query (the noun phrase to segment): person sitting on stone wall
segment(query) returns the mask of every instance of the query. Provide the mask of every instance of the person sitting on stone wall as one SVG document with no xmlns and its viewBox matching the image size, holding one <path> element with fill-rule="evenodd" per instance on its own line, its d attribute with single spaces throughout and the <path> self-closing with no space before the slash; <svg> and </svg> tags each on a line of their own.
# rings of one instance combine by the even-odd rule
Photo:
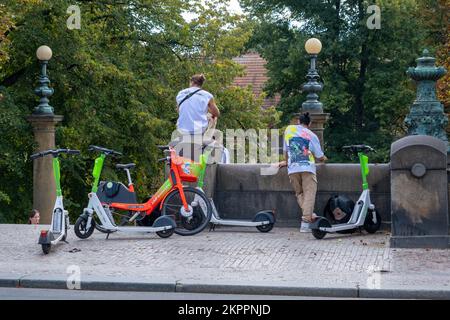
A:
<svg viewBox="0 0 450 320">
<path fill-rule="evenodd" d="M 204 135 L 212 123 L 216 123 L 220 113 L 212 94 L 202 88 L 206 79 L 203 74 L 191 76 L 190 87 L 179 92 L 176 98 L 177 104 L 177 108 L 179 115 L 177 122 L 177 130 L 172 138 L 171 146 L 174 146 L 179 154 L 191 159 L 197 161 L 202 151 L 201 147 L 205 144 Z M 210 119 L 208 117 L 209 113 Z"/>
</svg>

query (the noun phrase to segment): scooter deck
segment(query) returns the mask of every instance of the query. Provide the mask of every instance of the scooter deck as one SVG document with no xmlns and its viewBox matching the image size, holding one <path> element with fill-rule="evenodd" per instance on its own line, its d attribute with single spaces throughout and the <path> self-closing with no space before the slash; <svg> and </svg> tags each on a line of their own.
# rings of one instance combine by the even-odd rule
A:
<svg viewBox="0 0 450 320">
<path fill-rule="evenodd" d="M 259 221 L 257 222 L 241 220 L 237 220 L 221 219 L 219 214 L 215 206 L 213 199 L 210 198 L 211 205 L 213 210 L 213 214 L 211 218 L 210 223 L 214 224 L 215 225 L 236 226 L 249 227 L 255 227 L 270 224 L 271 222 L 267 220 L 268 221 Z"/>
<path fill-rule="evenodd" d="M 50 242 L 52 243 L 50 244 L 55 245 L 61 241 L 64 236 L 64 233 L 53 233 L 53 234 L 55 238 L 55 239 Z"/>
<path fill-rule="evenodd" d="M 113 229 L 115 230 L 110 230 L 111 232 L 116 231 L 128 233 L 141 233 L 158 232 L 168 230 L 173 228 L 171 226 L 153 227 L 144 227 L 124 226 L 120 226 L 122 227 L 117 227 Z"/>
</svg>

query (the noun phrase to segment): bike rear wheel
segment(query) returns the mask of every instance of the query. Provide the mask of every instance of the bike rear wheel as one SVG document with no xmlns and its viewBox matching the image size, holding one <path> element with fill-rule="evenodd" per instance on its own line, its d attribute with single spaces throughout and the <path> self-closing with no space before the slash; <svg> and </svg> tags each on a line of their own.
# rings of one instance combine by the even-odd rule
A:
<svg viewBox="0 0 450 320">
<path fill-rule="evenodd" d="M 180 235 L 187 236 L 194 235 L 204 230 L 211 218 L 212 214 L 212 208 L 211 204 L 203 192 L 195 188 L 189 187 L 183 187 L 183 191 L 189 208 L 186 212 L 183 206 L 180 193 L 178 189 L 172 191 L 165 199 L 162 208 L 162 215 L 172 216 L 176 224 L 175 233 Z"/>
</svg>

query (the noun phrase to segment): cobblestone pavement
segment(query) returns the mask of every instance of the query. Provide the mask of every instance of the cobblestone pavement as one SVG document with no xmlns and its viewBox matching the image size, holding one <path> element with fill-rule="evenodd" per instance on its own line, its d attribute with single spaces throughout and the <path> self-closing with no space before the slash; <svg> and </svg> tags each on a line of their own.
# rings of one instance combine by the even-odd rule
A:
<svg viewBox="0 0 450 320">
<path fill-rule="evenodd" d="M 138 235 L 112 234 L 109 240 L 105 240 L 105 235 L 95 231 L 93 236 L 86 240 L 78 240 L 71 229 L 68 238 L 69 244 L 62 243 L 53 249 L 49 255 L 44 255 L 37 242 L 40 230 L 46 226 L 14 225 L 0 225 L 0 275 L 66 275 L 68 266 L 75 265 L 80 267 L 82 275 L 142 278 L 147 281 L 158 279 L 186 281 L 197 281 L 203 283 L 251 282 L 263 284 L 282 283 L 287 285 L 336 287 L 351 286 L 386 288 L 450 289 L 450 250 L 410 249 L 389 249 L 389 234 L 383 231 L 376 234 L 328 235 L 324 240 L 315 240 L 311 234 L 300 234 L 296 228 L 274 228 L 272 232 L 263 234 L 252 228 L 217 227 L 216 231 L 210 232 L 206 230 L 200 234 L 189 237 L 174 235 L 167 239 L 161 239 L 156 234 Z"/>
</svg>

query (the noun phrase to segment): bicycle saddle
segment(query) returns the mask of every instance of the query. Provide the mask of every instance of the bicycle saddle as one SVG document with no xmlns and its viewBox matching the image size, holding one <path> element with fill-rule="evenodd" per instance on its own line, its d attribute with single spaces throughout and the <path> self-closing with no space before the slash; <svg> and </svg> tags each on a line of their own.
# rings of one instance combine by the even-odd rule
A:
<svg viewBox="0 0 450 320">
<path fill-rule="evenodd" d="M 169 145 L 158 145 L 157 147 L 162 151 L 169 150 L 170 146 L 169 148 Z"/>
<path fill-rule="evenodd" d="M 128 163 L 130 164 L 116 164 L 116 168 L 119 169 L 132 169 L 132 168 L 136 167 L 136 164 L 132 163 Z"/>
</svg>

